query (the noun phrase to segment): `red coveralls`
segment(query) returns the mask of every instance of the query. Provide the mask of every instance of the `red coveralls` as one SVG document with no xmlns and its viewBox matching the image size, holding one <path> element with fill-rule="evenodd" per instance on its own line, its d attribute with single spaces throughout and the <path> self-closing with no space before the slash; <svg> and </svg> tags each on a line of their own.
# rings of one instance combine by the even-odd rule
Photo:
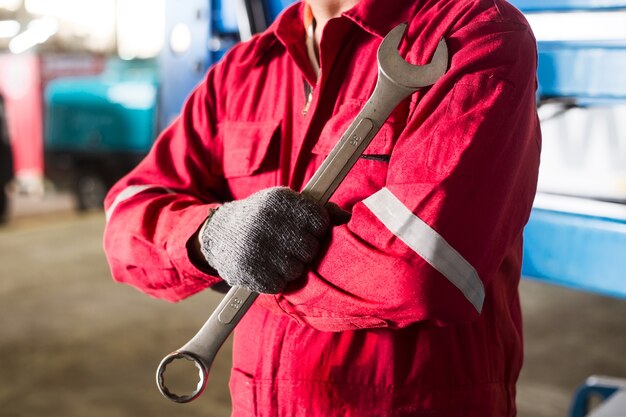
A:
<svg viewBox="0 0 626 417">
<path fill-rule="evenodd" d="M 541 141 L 534 103 L 536 60 L 535 40 L 522 14 L 502 0 L 362 0 L 357 6 L 325 26 L 320 48 L 321 74 L 317 83 L 306 52 L 301 3 L 289 8 L 266 32 L 234 48 L 207 76 L 189 98 L 180 117 L 161 135 L 144 161 L 112 189 L 106 201 L 107 219 L 105 247 L 114 277 L 158 298 L 179 301 L 221 280 L 200 270 L 190 261 L 186 246 L 210 209 L 224 201 L 243 198 L 258 190 L 282 184 L 300 191 L 373 90 L 377 78 L 376 50 L 385 34 L 401 22 L 409 22 L 407 36 L 400 46 L 401 55 L 414 64 L 428 64 L 440 39 L 445 36 L 450 52 L 449 70 L 433 87 L 419 91 L 399 106 L 331 200 L 353 213 L 349 223 L 333 228 L 319 258 L 306 277 L 281 295 L 261 295 L 235 331 L 231 386 L 234 416 L 449 416 L 515 416 L 515 384 L 522 362 L 522 331 L 518 290 L 522 252 L 522 230 L 528 218 L 536 186 Z M 314 86 L 313 100 L 305 115 L 305 79 Z"/>
</svg>

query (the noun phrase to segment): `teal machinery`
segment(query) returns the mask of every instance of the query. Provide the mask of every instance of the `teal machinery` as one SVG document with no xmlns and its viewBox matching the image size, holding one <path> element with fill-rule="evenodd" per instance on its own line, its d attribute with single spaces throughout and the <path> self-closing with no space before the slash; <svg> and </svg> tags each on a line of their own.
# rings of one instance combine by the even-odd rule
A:
<svg viewBox="0 0 626 417">
<path fill-rule="evenodd" d="M 220 59 L 223 54 L 238 41 L 264 29 L 292 0 L 185 0 L 183 8 L 180 1 L 167 0 L 165 18 L 165 44 L 157 60 L 133 60 L 109 59 L 103 73 L 96 76 L 84 77 L 66 77 L 52 81 L 45 90 L 45 157 L 46 175 L 58 188 L 70 188 L 76 196 L 78 210 L 101 208 L 106 191 L 114 182 L 131 169 L 148 151 L 158 133 L 176 117 L 185 99 L 195 85 L 201 81 L 208 68 Z"/>
</svg>

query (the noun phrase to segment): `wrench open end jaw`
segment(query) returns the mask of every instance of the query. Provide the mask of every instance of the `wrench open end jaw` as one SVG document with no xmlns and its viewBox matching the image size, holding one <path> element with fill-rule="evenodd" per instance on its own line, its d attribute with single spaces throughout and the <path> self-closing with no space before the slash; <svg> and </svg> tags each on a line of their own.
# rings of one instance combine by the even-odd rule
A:
<svg viewBox="0 0 626 417">
<path fill-rule="evenodd" d="M 393 83 L 408 90 L 415 90 L 432 85 L 446 72 L 448 65 L 448 50 L 445 40 L 441 39 L 437 47 L 433 57 L 429 64 L 419 66 L 408 63 L 399 53 L 398 48 L 406 30 L 407 24 L 403 23 L 391 30 L 380 45 L 377 56 L 378 60 L 379 74 L 383 76 L 388 80 Z"/>
</svg>

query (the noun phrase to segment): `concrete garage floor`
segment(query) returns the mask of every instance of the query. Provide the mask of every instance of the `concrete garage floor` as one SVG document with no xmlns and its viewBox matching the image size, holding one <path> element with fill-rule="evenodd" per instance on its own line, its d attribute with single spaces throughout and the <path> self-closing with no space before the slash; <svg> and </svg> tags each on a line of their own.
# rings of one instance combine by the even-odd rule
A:
<svg viewBox="0 0 626 417">
<path fill-rule="evenodd" d="M 101 249 L 101 238 L 104 221 L 101 213 L 79 216 L 63 212 L 51 215 L 19 219 L 0 229 L 0 417 L 78 417 L 197 416 L 220 417 L 229 415 L 229 399 L 227 388 L 230 346 L 224 348 L 214 366 L 208 389 L 200 399 L 188 405 L 173 404 L 161 397 L 154 385 L 154 371 L 164 354 L 185 342 L 202 325 L 222 296 L 208 291 L 176 305 L 154 300 L 130 288 L 112 283 Z M 519 386 L 519 416 L 524 417 L 566 417 L 573 389 L 588 376 L 595 373 L 626 377 L 626 300 L 617 300 L 545 285 L 525 280 L 522 286 L 526 333 L 526 364 Z"/>
</svg>

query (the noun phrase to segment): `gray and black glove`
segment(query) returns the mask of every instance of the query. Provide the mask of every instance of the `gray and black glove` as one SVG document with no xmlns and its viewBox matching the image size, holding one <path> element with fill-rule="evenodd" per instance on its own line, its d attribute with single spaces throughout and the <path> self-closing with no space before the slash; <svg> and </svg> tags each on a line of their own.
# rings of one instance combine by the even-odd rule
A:
<svg viewBox="0 0 626 417">
<path fill-rule="evenodd" d="M 320 240 L 331 224 L 327 210 L 321 205 L 286 187 L 276 187 L 260 191 L 245 199 L 226 203 L 215 211 L 203 227 L 200 236 L 202 253 L 211 267 L 215 269 L 224 280 L 232 286 L 244 287 L 259 293 L 278 293 L 285 289 L 288 283 L 302 276 L 305 270 L 305 265 L 313 260 L 319 250 Z"/>
</svg>

